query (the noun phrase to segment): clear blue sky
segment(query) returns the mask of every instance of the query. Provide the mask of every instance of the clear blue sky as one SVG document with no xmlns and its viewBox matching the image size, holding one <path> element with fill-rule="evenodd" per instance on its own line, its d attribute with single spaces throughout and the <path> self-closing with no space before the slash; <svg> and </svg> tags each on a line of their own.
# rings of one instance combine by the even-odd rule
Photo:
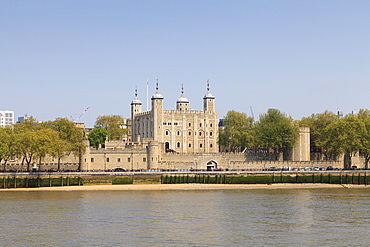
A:
<svg viewBox="0 0 370 247">
<path fill-rule="evenodd" d="M 149 97 L 155 92 L 155 80 L 159 79 L 160 93 L 165 97 L 165 109 L 174 109 L 176 100 L 181 94 L 181 83 L 185 88 L 185 95 L 189 100 L 191 109 L 202 110 L 202 99 L 206 91 L 206 79 L 211 80 L 211 92 L 216 98 L 216 107 L 221 119 L 230 109 L 251 114 L 251 106 L 256 117 L 270 108 L 275 108 L 297 119 L 327 110 L 349 112 L 370 107 L 370 1 L 315 0 L 311 1 L 256 1 L 179 0 L 157 1 L 125 0 L 111 1 L 75 0 L 71 1 L 3 0 L 0 4 L 0 81 L 1 87 L 0 110 L 14 110 L 17 117 L 27 114 L 41 120 L 52 120 L 58 117 L 77 117 L 89 106 L 89 111 L 78 121 L 92 127 L 97 116 L 115 114 L 130 118 L 130 105 L 136 85 L 146 110 L 146 79 L 149 78 Z"/>
</svg>

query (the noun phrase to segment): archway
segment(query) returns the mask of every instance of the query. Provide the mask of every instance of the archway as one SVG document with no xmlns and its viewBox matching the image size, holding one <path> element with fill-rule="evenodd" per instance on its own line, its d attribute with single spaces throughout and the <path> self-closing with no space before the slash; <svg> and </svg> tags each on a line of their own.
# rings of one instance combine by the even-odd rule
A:
<svg viewBox="0 0 370 247">
<path fill-rule="evenodd" d="M 218 169 L 217 164 L 217 162 L 213 160 L 211 160 L 207 162 L 207 171 L 211 171 L 216 170 Z"/>
</svg>

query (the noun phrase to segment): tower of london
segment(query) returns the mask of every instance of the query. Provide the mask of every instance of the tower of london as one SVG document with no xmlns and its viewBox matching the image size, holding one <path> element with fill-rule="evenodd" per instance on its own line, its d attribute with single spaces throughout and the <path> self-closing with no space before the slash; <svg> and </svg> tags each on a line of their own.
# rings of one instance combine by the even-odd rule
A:
<svg viewBox="0 0 370 247">
<path fill-rule="evenodd" d="M 218 115 L 215 109 L 215 98 L 210 92 L 209 81 L 207 87 L 207 91 L 203 98 L 203 110 L 191 110 L 188 99 L 184 95 L 184 91 L 182 86 L 181 96 L 177 100 L 175 110 L 164 110 L 163 105 L 164 97 L 159 93 L 158 82 L 157 84 L 156 91 L 151 98 L 151 111 L 142 112 L 142 103 L 138 98 L 136 91 L 135 97 L 131 103 L 131 136 L 133 143 L 140 140 L 147 141 L 152 140 L 164 144 L 165 152 L 172 152 L 188 154 L 201 153 L 218 153 L 218 147 L 217 139 L 218 135 Z"/>
<path fill-rule="evenodd" d="M 140 170 L 215 170 L 224 169 L 228 170 L 251 169 L 263 169 L 272 164 L 264 161 L 252 160 L 244 153 L 219 153 L 218 136 L 218 114 L 215 107 L 215 97 L 211 94 L 209 80 L 207 86 L 203 99 L 203 110 L 197 110 L 191 109 L 189 100 L 185 97 L 184 86 L 173 110 L 164 109 L 164 103 L 165 97 L 160 93 L 157 81 L 155 93 L 151 97 L 151 109 L 147 111 L 142 111 L 142 102 L 139 98 L 136 89 L 134 98 L 131 102 L 131 117 L 128 121 L 129 134 L 120 141 L 105 141 L 105 147 L 96 149 L 90 147 L 84 155 L 81 167 L 85 171 L 107 170 L 119 168 L 131 171 Z M 302 161 L 309 162 L 309 130 L 302 132 L 297 145 L 294 149 L 292 159 L 300 165 Z"/>
</svg>

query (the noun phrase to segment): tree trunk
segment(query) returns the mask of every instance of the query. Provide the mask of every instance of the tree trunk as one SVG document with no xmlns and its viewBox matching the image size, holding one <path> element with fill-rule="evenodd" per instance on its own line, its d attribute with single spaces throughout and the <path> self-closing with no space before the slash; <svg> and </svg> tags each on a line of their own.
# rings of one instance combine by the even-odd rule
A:
<svg viewBox="0 0 370 247">
<path fill-rule="evenodd" d="M 79 159 L 78 164 L 78 166 L 77 170 L 80 171 L 81 171 L 82 161 L 82 155 L 80 152 L 78 159 Z"/>
<path fill-rule="evenodd" d="M 370 154 L 366 154 L 365 157 L 365 169 L 368 169 L 368 165 L 370 158 Z"/>
<path fill-rule="evenodd" d="M 21 166 L 21 171 L 23 172 L 24 159 L 26 158 L 22 157 Z"/>
<path fill-rule="evenodd" d="M 59 156 L 58 160 L 58 164 L 57 171 L 60 171 L 60 162 L 61 158 Z"/>
<path fill-rule="evenodd" d="M 38 171 L 41 171 L 41 167 L 42 157 L 40 157 L 39 160 L 39 166 Z"/>
<path fill-rule="evenodd" d="M 346 153 L 344 156 L 344 169 L 351 169 L 352 164 L 351 155 L 350 153 Z"/>
</svg>

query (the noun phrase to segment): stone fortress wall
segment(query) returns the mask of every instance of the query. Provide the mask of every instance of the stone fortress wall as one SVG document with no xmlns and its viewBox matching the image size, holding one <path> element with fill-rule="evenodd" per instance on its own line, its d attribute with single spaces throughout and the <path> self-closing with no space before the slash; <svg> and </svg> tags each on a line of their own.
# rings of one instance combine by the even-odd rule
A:
<svg viewBox="0 0 370 247">
<path fill-rule="evenodd" d="M 84 171 L 102 171 L 120 168 L 127 170 L 254 170 L 267 169 L 271 167 L 280 168 L 290 167 L 300 169 L 307 167 L 325 167 L 330 166 L 343 168 L 343 162 L 310 161 L 310 128 L 300 128 L 300 134 L 295 147 L 291 149 L 288 156 L 277 161 L 272 161 L 270 153 L 265 150 L 261 155 L 249 151 L 237 153 L 220 153 L 217 141 L 218 135 L 218 115 L 215 109 L 215 98 L 209 91 L 209 83 L 207 87 L 207 91 L 203 99 L 204 110 L 191 110 L 187 99 L 184 95 L 184 90 L 176 103 L 176 110 L 163 110 L 163 96 L 159 93 L 157 84 L 156 92 L 152 97 L 152 110 L 142 112 L 142 104 L 135 92 L 135 97 L 131 104 L 131 119 L 128 120 L 130 136 L 125 137 L 118 141 L 106 141 L 104 148 L 97 148 L 87 147 L 86 153 L 82 156 L 80 169 Z M 79 159 L 73 156 L 62 158 L 61 170 L 76 170 L 79 166 Z M 40 166 L 40 170 L 57 169 L 57 160 L 48 156 Z M 13 170 L 25 170 L 17 160 L 9 162 Z M 355 158 L 354 163 L 361 164 L 360 157 Z"/>
</svg>

